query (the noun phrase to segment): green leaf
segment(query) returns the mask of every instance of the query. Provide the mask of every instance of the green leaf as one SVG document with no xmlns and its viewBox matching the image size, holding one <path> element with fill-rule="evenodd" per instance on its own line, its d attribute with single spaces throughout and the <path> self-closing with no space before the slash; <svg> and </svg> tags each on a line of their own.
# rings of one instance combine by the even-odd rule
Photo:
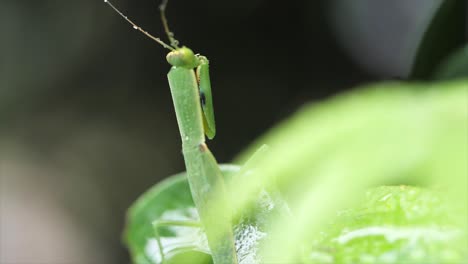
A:
<svg viewBox="0 0 468 264">
<path fill-rule="evenodd" d="M 458 50 L 450 56 L 440 64 L 436 71 L 435 78 L 441 80 L 463 78 L 468 78 L 468 45 L 465 45 L 464 47 Z"/>
<path fill-rule="evenodd" d="M 191 195 L 185 172 L 172 176 L 157 184 L 142 195 L 131 207 L 128 212 L 127 219 L 127 224 L 124 236 L 125 241 L 129 248 L 132 256 L 133 262 L 139 264 L 144 264 L 161 263 L 162 257 L 153 225 L 154 221 L 184 221 L 197 222 L 199 219 Z M 167 226 L 159 233 L 167 239 L 163 241 L 164 254 L 168 255 L 167 259 L 184 257 L 182 255 L 194 257 L 195 255 L 202 258 L 209 251 L 204 234 L 200 234 L 198 227 L 183 227 L 182 226 Z M 232 174 L 239 170 L 238 166 L 224 165 L 221 167 L 223 174 Z"/>
<path fill-rule="evenodd" d="M 130 250 L 134 263 L 141 264 L 170 263 L 212 263 L 210 252 L 205 234 L 200 224 L 198 214 L 190 194 L 190 190 L 185 172 L 170 177 L 156 185 L 141 196 L 129 210 L 127 228 L 125 232 L 125 240 Z M 251 264 L 260 263 L 258 251 L 260 246 L 267 237 L 266 231 L 269 227 L 268 219 L 273 215 L 283 214 L 285 207 L 278 193 L 261 190 L 257 196 L 256 200 L 248 210 L 241 212 L 234 227 L 234 232 L 239 263 Z M 232 165 L 220 165 L 225 180 L 229 182 L 231 177 L 239 171 L 239 167 Z"/>
<path fill-rule="evenodd" d="M 426 27 L 424 34 L 419 43 L 414 60 L 410 77 L 416 79 L 426 79 L 432 76 L 437 66 L 449 54 L 460 47 L 465 43 L 465 31 L 466 23 L 465 19 L 467 7 L 465 0 L 446 0 L 441 1 L 431 20 L 423 27 Z"/>
<path fill-rule="evenodd" d="M 454 213 L 449 211 L 447 206 L 440 194 L 421 188 L 405 186 L 385 186 L 369 190 L 366 194 L 360 206 L 351 210 L 341 211 L 331 224 L 316 236 L 311 248 L 304 257 L 306 263 L 413 263 L 461 263 L 466 257 L 466 250 L 462 242 L 465 235 L 462 230 L 453 223 L 449 216 Z"/>
</svg>

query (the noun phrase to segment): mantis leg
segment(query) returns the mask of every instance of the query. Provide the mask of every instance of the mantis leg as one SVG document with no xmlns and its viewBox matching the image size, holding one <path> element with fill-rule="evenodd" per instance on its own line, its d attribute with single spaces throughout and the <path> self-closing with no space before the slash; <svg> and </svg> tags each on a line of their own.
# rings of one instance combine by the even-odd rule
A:
<svg viewBox="0 0 468 264">
<path fill-rule="evenodd" d="M 214 263 L 227 264 L 237 263 L 237 258 L 235 250 L 232 227 L 232 214 L 222 174 L 218 164 L 206 144 L 202 143 L 195 148 L 184 148 L 183 151 L 186 162 L 189 183 L 192 190 L 199 190 L 192 193 L 197 208 L 200 208 L 199 212 L 208 240 L 210 248 L 214 248 L 218 249 L 219 254 L 213 254 Z"/>
</svg>

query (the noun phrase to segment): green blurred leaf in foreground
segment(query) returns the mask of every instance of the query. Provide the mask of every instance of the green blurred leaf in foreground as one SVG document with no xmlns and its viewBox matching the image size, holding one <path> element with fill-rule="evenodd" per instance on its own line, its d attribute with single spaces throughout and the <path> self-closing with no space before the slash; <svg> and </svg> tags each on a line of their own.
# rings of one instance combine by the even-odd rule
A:
<svg viewBox="0 0 468 264">
<path fill-rule="evenodd" d="M 342 211 L 338 213 L 336 219 L 314 238 L 312 249 L 306 251 L 304 258 L 306 263 L 422 263 L 461 263 L 466 257 L 467 250 L 462 242 L 465 235 L 451 220 L 449 216 L 455 212 L 449 212 L 443 200 L 437 193 L 416 187 L 402 186 L 382 186 L 366 192 L 361 205 L 356 208 Z"/>
<path fill-rule="evenodd" d="M 333 219 L 337 211 L 360 205 L 358 196 L 372 186 L 408 184 L 421 187 L 442 187 L 441 192 L 449 202 L 448 206 L 459 206 L 461 213 L 449 216 L 456 218 L 462 230 L 466 230 L 468 195 L 467 187 L 468 133 L 468 83 L 465 79 L 453 82 L 417 83 L 391 82 L 369 85 L 304 108 L 261 138 L 238 159 L 243 160 L 261 144 L 269 144 L 270 150 L 257 164 L 256 172 L 247 180 L 236 182 L 230 188 L 240 197 L 232 203 L 241 208 L 250 202 L 243 198 L 263 187 L 276 183 L 285 195 L 294 216 L 292 222 L 285 220 L 274 221 L 276 227 L 269 233 L 271 242 L 263 250 L 267 261 L 286 263 L 297 262 L 301 242 L 326 229 L 326 224 Z"/>
</svg>

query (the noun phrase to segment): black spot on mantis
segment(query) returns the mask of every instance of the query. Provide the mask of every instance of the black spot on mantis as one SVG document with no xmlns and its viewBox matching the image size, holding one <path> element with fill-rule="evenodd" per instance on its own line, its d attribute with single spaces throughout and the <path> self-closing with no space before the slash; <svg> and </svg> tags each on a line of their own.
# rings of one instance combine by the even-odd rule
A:
<svg viewBox="0 0 468 264">
<path fill-rule="evenodd" d="M 200 99 L 202 107 L 206 105 L 206 97 L 204 93 L 205 92 L 200 91 Z"/>
</svg>

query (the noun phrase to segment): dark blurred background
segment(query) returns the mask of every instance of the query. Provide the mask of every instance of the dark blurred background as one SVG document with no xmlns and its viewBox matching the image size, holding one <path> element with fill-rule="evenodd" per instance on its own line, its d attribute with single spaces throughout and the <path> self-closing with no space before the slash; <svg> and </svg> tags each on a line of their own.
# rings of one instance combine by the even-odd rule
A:
<svg viewBox="0 0 468 264">
<path fill-rule="evenodd" d="M 49 264 L 102 263 L 130 263 L 120 238 L 127 208 L 141 193 L 160 180 L 184 169 L 179 136 L 166 77 L 169 67 L 165 60 L 167 51 L 134 30 L 100 0 L 61 1 L 57 0 L 1 0 L 0 5 L 0 246 L 0 263 L 45 263 Z M 210 59 L 218 135 L 209 145 L 220 162 L 227 162 L 257 137 L 307 103 L 319 101 L 362 84 L 388 79 L 403 78 L 408 74 L 418 41 L 427 22 L 440 0 L 322 0 L 279 0 L 195 1 L 170 0 L 168 16 L 171 27 L 180 41 Z M 149 32 L 164 37 L 155 0 L 113 0 L 114 4 Z"/>
</svg>

